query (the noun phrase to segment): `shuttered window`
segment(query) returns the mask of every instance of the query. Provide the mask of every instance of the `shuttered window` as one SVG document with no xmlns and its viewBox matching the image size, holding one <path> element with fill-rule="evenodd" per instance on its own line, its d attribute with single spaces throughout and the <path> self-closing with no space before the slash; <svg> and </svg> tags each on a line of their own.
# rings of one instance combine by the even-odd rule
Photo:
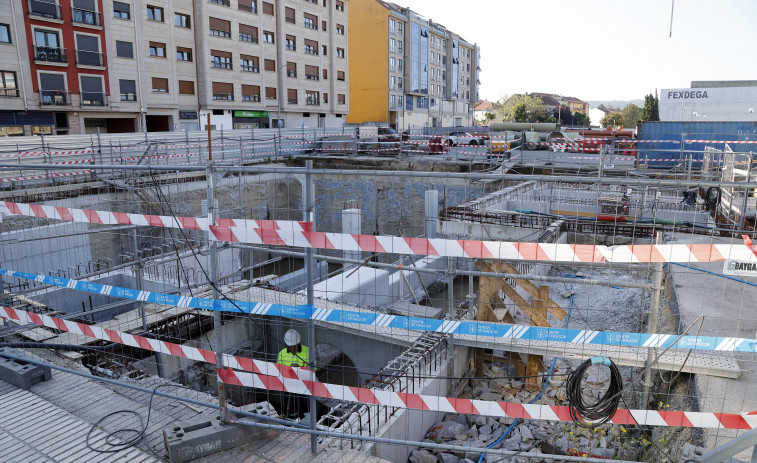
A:
<svg viewBox="0 0 757 463">
<path fill-rule="evenodd" d="M 131 42 L 121 41 L 116 41 L 116 51 L 118 57 L 127 58 L 133 58 L 133 46 Z"/>
<path fill-rule="evenodd" d="M 179 93 L 183 95 L 193 95 L 195 94 L 194 89 L 194 83 L 193 81 L 189 81 L 179 80 L 178 84 L 179 86 Z"/>
<path fill-rule="evenodd" d="M 234 99 L 233 90 L 233 83 L 216 82 L 212 82 L 212 86 L 213 100 L 225 100 L 230 101 Z"/>
<path fill-rule="evenodd" d="M 307 65 L 305 67 L 305 75 L 306 79 L 311 80 L 318 80 L 319 78 L 319 66 Z"/>
<path fill-rule="evenodd" d="M 287 89 L 287 102 L 291 104 L 296 104 L 298 100 L 297 94 L 297 90 L 295 89 Z"/>
<path fill-rule="evenodd" d="M 263 13 L 269 15 L 274 15 L 274 5 L 270 3 L 266 2 L 263 2 Z"/>
<path fill-rule="evenodd" d="M 209 17 L 209 23 L 210 35 L 226 38 L 231 38 L 231 23 L 228 21 L 212 17 Z"/>
<path fill-rule="evenodd" d="M 40 73 L 40 86 L 42 90 L 65 90 L 65 80 L 63 74 L 48 74 Z"/>
<path fill-rule="evenodd" d="M 122 101 L 136 101 L 136 81 L 132 80 L 119 79 L 120 99 Z"/>
<path fill-rule="evenodd" d="M 73 0 L 73 7 L 77 9 L 80 9 L 90 11 L 96 11 L 95 0 Z"/>
<path fill-rule="evenodd" d="M 345 72 L 343 71 L 337 71 L 337 80 L 342 81 L 346 80 L 345 79 Z"/>
<path fill-rule="evenodd" d="M 162 78 L 152 77 L 152 91 L 159 93 L 168 93 L 168 79 Z"/>
<path fill-rule="evenodd" d="M 246 85 L 242 84 L 242 97 L 243 101 L 247 101 L 258 102 L 260 101 L 260 86 L 250 85 Z"/>
<path fill-rule="evenodd" d="M 275 60 L 265 59 L 264 63 L 264 67 L 266 71 L 271 71 L 275 72 L 276 70 L 276 62 Z"/>
<path fill-rule="evenodd" d="M 295 10 L 294 8 L 286 7 L 285 10 L 285 21 L 288 23 L 294 24 L 295 22 Z"/>
<path fill-rule="evenodd" d="M 341 104 L 345 104 L 346 102 L 346 96 L 343 94 L 338 94 L 338 103 Z"/>
<path fill-rule="evenodd" d="M 272 87 L 266 87 L 266 99 L 276 99 L 276 88 Z"/>
<path fill-rule="evenodd" d="M 254 43 L 258 43 L 258 31 L 257 27 L 239 23 L 239 28 L 240 40 Z"/>
</svg>

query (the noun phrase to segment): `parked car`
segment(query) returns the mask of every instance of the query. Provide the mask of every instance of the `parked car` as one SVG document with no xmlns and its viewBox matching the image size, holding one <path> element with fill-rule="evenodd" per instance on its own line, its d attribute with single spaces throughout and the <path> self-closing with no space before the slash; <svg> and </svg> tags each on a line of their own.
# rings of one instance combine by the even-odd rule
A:
<svg viewBox="0 0 757 463">
<path fill-rule="evenodd" d="M 448 134 L 445 138 L 445 143 L 451 146 L 457 146 L 466 145 L 475 146 L 484 145 L 485 141 L 483 137 L 474 135 L 467 132 L 459 131 Z"/>
</svg>

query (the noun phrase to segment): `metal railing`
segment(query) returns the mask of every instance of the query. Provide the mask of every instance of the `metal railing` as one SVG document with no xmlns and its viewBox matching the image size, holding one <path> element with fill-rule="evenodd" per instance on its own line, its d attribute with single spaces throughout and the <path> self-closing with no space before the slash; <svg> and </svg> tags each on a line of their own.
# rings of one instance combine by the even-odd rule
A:
<svg viewBox="0 0 757 463">
<path fill-rule="evenodd" d="M 242 99 L 243 101 L 252 102 L 260 102 L 260 95 L 243 95 Z"/>
<path fill-rule="evenodd" d="M 260 71 L 258 66 L 255 66 L 242 64 L 241 66 L 240 64 L 240 70 L 244 72 L 246 72 L 259 73 Z"/>
<path fill-rule="evenodd" d="M 233 101 L 234 99 L 234 94 L 232 93 L 213 93 L 213 100 L 218 101 Z"/>
<path fill-rule="evenodd" d="M 67 106 L 71 105 L 70 96 L 70 92 L 63 90 L 40 90 L 39 94 L 40 96 L 40 105 Z"/>
<path fill-rule="evenodd" d="M 81 92 L 80 94 L 82 106 L 107 106 L 107 95 L 103 92 Z"/>
<path fill-rule="evenodd" d="M 64 49 L 55 47 L 39 46 L 34 46 L 34 57 L 35 61 L 40 61 L 62 63 L 66 63 L 68 62 L 66 54 Z"/>
<path fill-rule="evenodd" d="M 0 88 L 0 97 L 18 97 L 20 96 L 19 89 L 4 88 Z"/>
<path fill-rule="evenodd" d="M 77 24 L 82 24 L 100 27 L 102 26 L 101 15 L 98 11 L 93 11 L 72 7 L 72 23 Z"/>
<path fill-rule="evenodd" d="M 53 1 L 35 0 L 29 0 L 28 4 L 29 8 L 29 15 L 49 19 L 54 19 L 58 20 L 62 19 L 61 10 L 60 5 L 59 5 Z"/>
</svg>

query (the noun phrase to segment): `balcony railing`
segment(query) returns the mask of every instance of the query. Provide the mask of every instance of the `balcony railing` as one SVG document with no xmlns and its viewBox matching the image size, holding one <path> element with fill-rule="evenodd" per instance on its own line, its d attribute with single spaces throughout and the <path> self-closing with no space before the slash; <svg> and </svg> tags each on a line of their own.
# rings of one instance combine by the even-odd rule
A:
<svg viewBox="0 0 757 463">
<path fill-rule="evenodd" d="M 81 106 L 106 106 L 106 95 L 102 92 L 80 92 L 81 100 Z"/>
<path fill-rule="evenodd" d="M 63 106 L 67 106 L 71 104 L 70 101 L 69 92 L 62 90 L 40 90 L 40 104 L 42 105 Z"/>
<path fill-rule="evenodd" d="M 8 88 L 1 88 L 0 86 L 0 97 L 18 97 L 20 96 L 19 91 L 18 89 Z"/>
<path fill-rule="evenodd" d="M 252 102 L 260 102 L 260 95 L 243 95 L 243 101 Z"/>
<path fill-rule="evenodd" d="M 211 66 L 212 68 L 223 69 L 232 70 L 233 68 L 232 63 L 228 62 L 211 61 Z"/>
<path fill-rule="evenodd" d="M 296 104 L 298 103 L 298 99 L 296 98 L 288 98 L 287 102 L 289 103 L 287 104 Z"/>
<path fill-rule="evenodd" d="M 306 80 L 319 80 L 319 76 L 318 75 L 306 74 L 305 76 Z"/>
<path fill-rule="evenodd" d="M 55 19 L 59 20 L 62 19 L 60 6 L 53 1 L 35 0 L 29 0 L 29 15 L 50 19 Z"/>
<path fill-rule="evenodd" d="M 61 63 L 67 63 L 67 57 L 64 49 L 52 47 L 39 46 L 34 48 L 34 57 L 35 61 L 41 61 Z"/>
<path fill-rule="evenodd" d="M 240 33 L 239 36 L 239 40 L 242 41 L 253 43 L 259 43 L 259 40 L 257 36 L 255 36 L 248 34 Z"/>
<path fill-rule="evenodd" d="M 130 102 L 135 102 L 137 99 L 136 93 L 121 93 L 120 95 L 120 99 L 121 101 Z"/>
<path fill-rule="evenodd" d="M 72 8 L 72 22 L 75 24 L 82 24 L 99 27 L 102 26 L 101 18 L 101 14 L 99 12 L 87 10 L 76 8 Z"/>
<path fill-rule="evenodd" d="M 246 65 L 241 65 L 240 68 L 241 71 L 246 72 L 259 73 L 260 71 L 258 66 Z"/>
<path fill-rule="evenodd" d="M 234 94 L 232 93 L 213 93 L 213 100 L 232 101 L 234 100 Z"/>
<path fill-rule="evenodd" d="M 286 50 L 292 51 L 296 51 L 296 45 L 294 44 L 287 43 L 286 46 Z"/>
<path fill-rule="evenodd" d="M 76 50 L 76 64 L 83 66 L 93 66 L 100 67 L 104 66 L 103 58 L 103 54 L 99 52 L 82 50 Z"/>
<path fill-rule="evenodd" d="M 320 101 L 317 99 L 308 98 L 306 101 L 306 105 L 308 105 L 315 106 L 320 105 Z"/>
</svg>

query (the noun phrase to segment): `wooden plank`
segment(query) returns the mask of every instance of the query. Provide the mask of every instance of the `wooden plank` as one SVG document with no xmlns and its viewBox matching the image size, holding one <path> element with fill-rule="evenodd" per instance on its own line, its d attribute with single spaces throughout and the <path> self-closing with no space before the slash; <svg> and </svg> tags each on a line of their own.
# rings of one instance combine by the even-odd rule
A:
<svg viewBox="0 0 757 463">
<path fill-rule="evenodd" d="M 563 320 L 567 315 L 566 311 L 549 297 L 549 293 L 547 292 L 546 297 L 539 291 L 545 286 L 538 287 L 529 280 L 519 279 L 515 282 L 526 291 L 534 298 L 540 298 L 547 302 L 546 307 L 554 316 L 560 320 Z M 512 265 L 506 262 L 494 262 L 493 267 L 500 273 L 505 273 L 521 275 L 521 273 Z"/>
</svg>

